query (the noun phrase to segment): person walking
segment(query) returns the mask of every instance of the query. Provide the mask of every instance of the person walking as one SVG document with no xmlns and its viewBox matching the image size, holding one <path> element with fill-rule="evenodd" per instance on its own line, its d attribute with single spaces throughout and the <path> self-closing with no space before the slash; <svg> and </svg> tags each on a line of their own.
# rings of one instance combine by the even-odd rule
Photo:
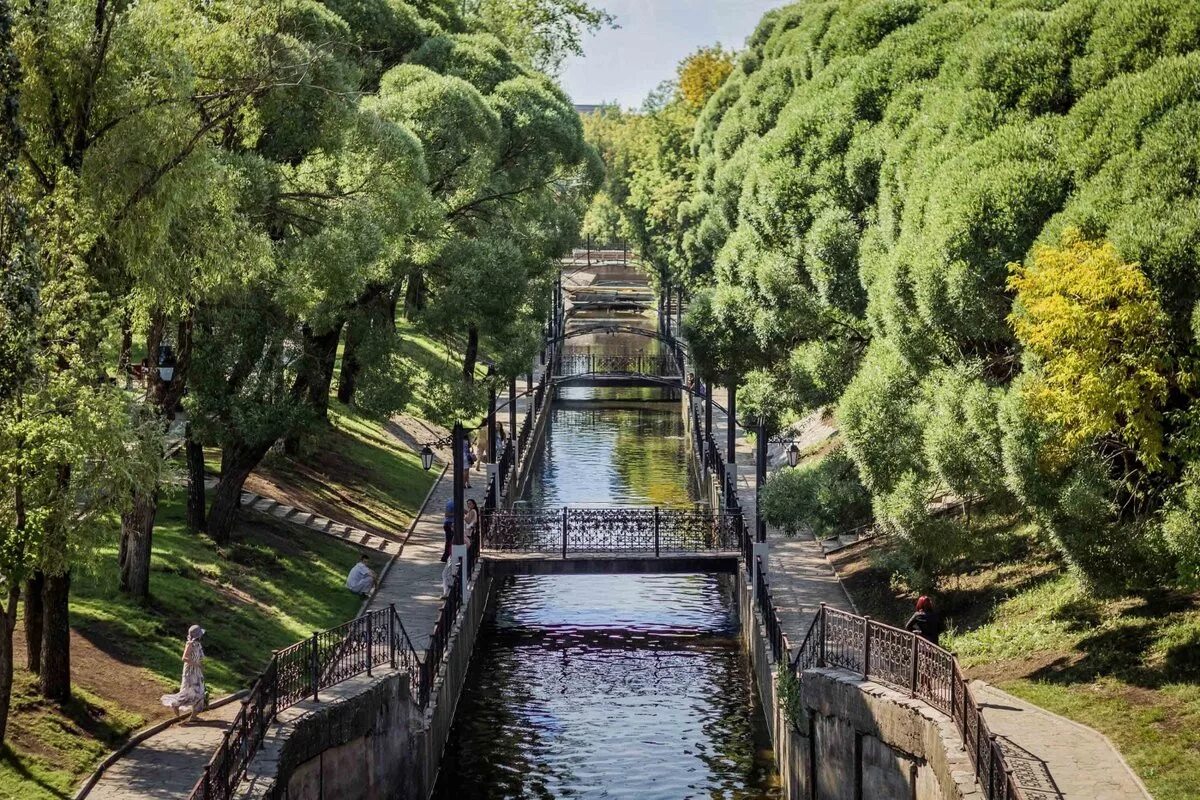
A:
<svg viewBox="0 0 1200 800">
<path fill-rule="evenodd" d="M 476 454 L 471 445 L 468 438 L 464 437 L 463 442 L 463 483 L 466 488 L 472 488 L 470 481 L 471 468 L 478 460 Z"/>
<path fill-rule="evenodd" d="M 464 524 L 465 544 L 470 546 L 479 529 L 480 515 L 477 503 L 474 499 L 467 499 L 464 515 Z"/>
<path fill-rule="evenodd" d="M 932 600 L 927 596 L 921 595 L 916 602 L 915 612 L 905 625 L 905 629 L 918 635 L 936 645 L 938 642 L 943 629 L 943 621 L 940 613 L 935 607 Z"/>
<path fill-rule="evenodd" d="M 192 625 L 188 631 L 186 644 L 182 655 L 183 667 L 179 692 L 161 696 L 160 701 L 163 705 L 173 709 L 177 718 L 182 708 L 190 708 L 190 715 L 183 724 L 187 724 L 195 720 L 198 713 L 206 708 L 206 690 L 203 671 L 204 652 L 201 643 L 205 630 L 198 625 Z"/>
<path fill-rule="evenodd" d="M 454 538 L 454 526 L 455 506 L 453 498 L 446 501 L 443 523 L 445 538 L 444 550 L 440 560 L 443 562 L 447 562 L 449 558 Z"/>
</svg>

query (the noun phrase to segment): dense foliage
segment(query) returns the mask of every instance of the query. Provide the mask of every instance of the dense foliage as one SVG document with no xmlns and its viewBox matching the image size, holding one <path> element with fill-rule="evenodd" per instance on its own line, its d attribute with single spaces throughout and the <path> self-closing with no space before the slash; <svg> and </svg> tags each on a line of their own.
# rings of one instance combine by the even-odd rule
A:
<svg viewBox="0 0 1200 800">
<path fill-rule="evenodd" d="M 743 383 L 799 412 L 833 406 L 879 521 L 917 551 L 963 551 L 976 535 L 966 514 L 953 518 L 933 513 L 941 506 L 984 498 L 1022 507 L 1093 589 L 1157 584 L 1177 571 L 1194 584 L 1197 564 L 1195 363 L 1200 275 L 1200 150 L 1200 5 L 1165 0 L 806 0 L 766 14 L 731 73 L 702 109 L 676 171 L 632 161 L 621 189 L 609 191 L 625 218 L 656 220 L 639 240 L 673 283 L 694 295 L 686 325 L 705 372 Z M 670 208 L 643 200 L 670 196 Z"/>
<path fill-rule="evenodd" d="M 443 0 L 149 0 L 49 0 L 0 6 L 0 268 L 0 574 L 8 592 L 0 673 L 0 734 L 12 675 L 11 631 L 23 582 L 29 663 L 48 699 L 70 694 L 68 607 L 70 576 L 120 524 L 121 587 L 143 599 L 149 592 L 149 562 L 169 419 L 182 400 L 188 414 L 187 448 L 193 486 L 204 486 L 202 446 L 220 446 L 223 469 L 209 509 L 203 491 L 190 492 L 189 522 L 227 543 L 243 480 L 277 442 L 297 449 L 324 417 L 340 347 L 339 396 L 384 414 L 401 407 L 409 396 L 411 371 L 396 337 L 397 314 L 405 312 L 414 331 L 438 338 L 461 358 L 428 379 L 438 387 L 431 413 L 446 422 L 482 412 L 477 364 L 485 353 L 500 352 L 494 381 L 524 372 L 537 347 L 557 259 L 576 238 L 599 167 L 568 98 L 534 63 L 558 63 L 552 32 L 575 34 L 608 18 L 575 0 L 530 0 L 531 26 L 509 25 L 493 5 Z M 146 388 L 134 390 L 126 373 L 138 350 L 146 354 Z"/>
</svg>

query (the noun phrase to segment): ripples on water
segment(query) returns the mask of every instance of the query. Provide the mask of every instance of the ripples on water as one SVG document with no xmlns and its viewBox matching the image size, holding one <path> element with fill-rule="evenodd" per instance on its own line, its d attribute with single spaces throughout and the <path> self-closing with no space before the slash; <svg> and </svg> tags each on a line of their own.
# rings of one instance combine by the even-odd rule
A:
<svg viewBox="0 0 1200 800">
<path fill-rule="evenodd" d="M 495 617 L 484 625 L 443 764 L 437 798 L 635 797 L 674 800 L 690 797 L 777 798 L 769 741 L 751 690 L 749 666 L 737 640 L 736 622 L 730 611 L 728 580 L 713 575 L 528 577 L 512 579 L 499 589 Z"/>
</svg>

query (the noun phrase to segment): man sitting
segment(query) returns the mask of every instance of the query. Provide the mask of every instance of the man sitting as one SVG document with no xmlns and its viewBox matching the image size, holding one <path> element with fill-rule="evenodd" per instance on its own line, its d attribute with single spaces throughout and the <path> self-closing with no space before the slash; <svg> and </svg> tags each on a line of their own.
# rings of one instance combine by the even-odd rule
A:
<svg viewBox="0 0 1200 800">
<path fill-rule="evenodd" d="M 354 593 L 364 597 L 369 597 L 376 584 L 376 574 L 369 566 L 368 556 L 363 554 L 359 563 L 355 564 L 348 576 L 346 585 Z"/>
</svg>

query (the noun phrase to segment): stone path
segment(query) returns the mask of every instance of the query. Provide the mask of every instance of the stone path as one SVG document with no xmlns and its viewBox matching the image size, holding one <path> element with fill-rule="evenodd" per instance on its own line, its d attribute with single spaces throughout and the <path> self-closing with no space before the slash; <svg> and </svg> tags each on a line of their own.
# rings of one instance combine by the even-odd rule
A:
<svg viewBox="0 0 1200 800">
<path fill-rule="evenodd" d="M 200 720 L 186 726 L 175 724 L 156 734 L 135 747 L 109 767 L 87 796 L 91 800 L 127 800 L 131 798 L 186 798 L 220 742 L 225 730 L 241 708 L 241 701 L 233 701 L 221 707 L 202 714 Z"/>
<path fill-rule="evenodd" d="M 1056 715 L 980 681 L 972 681 L 971 688 L 992 732 L 997 735 L 1013 773 L 1015 781 L 1025 792 L 1027 800 L 1134 800 L 1151 797 L 1144 786 L 1105 736 L 1092 729 Z"/>
<path fill-rule="evenodd" d="M 442 564 L 440 560 L 444 540 L 442 524 L 445 503 L 452 496 L 453 486 L 448 469 L 438 480 L 405 539 L 386 539 L 246 491 L 242 502 L 256 512 L 268 514 L 311 530 L 340 538 L 357 547 L 369 547 L 394 556 L 378 590 L 367 606 L 372 609 L 395 605 L 417 651 L 426 648 L 442 601 Z M 176 724 L 144 740 L 108 768 L 86 796 L 91 800 L 177 800 L 187 797 L 219 743 L 225 729 L 237 713 L 241 703 L 234 702 L 203 715 L 204 722 L 183 727 Z M 471 476 L 473 488 L 466 491 L 466 498 L 473 498 L 482 507 L 487 473 L 473 470 Z M 531 405 L 531 398 L 517 398 L 517 431 Z M 443 465 L 451 459 L 448 447 L 436 452 Z M 497 414 L 508 428 L 507 407 Z M 517 381 L 517 392 L 526 391 L 524 377 Z M 541 378 L 541 366 L 535 372 L 535 381 Z"/>
</svg>

